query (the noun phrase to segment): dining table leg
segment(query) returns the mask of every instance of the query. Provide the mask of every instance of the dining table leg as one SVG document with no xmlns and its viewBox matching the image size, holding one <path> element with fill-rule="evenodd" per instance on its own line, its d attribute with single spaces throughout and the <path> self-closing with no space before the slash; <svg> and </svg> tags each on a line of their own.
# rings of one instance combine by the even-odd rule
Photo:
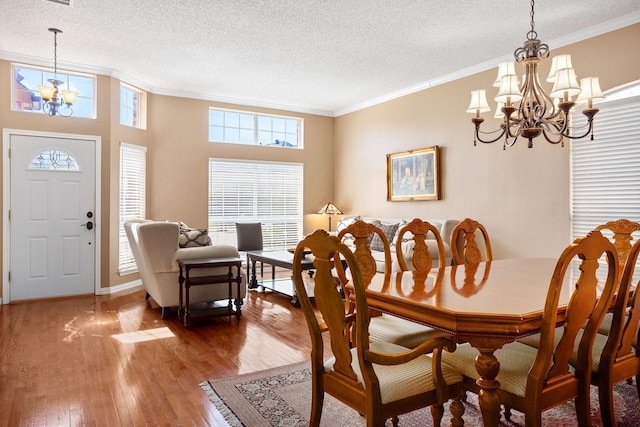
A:
<svg viewBox="0 0 640 427">
<path fill-rule="evenodd" d="M 500 366 L 499 362 L 494 354 L 495 349 L 487 348 L 477 348 L 480 354 L 475 358 L 475 366 L 480 377 L 476 382 L 480 389 L 478 399 L 484 426 L 498 426 L 500 418 L 500 401 L 497 391 L 500 387 L 500 383 L 496 379 L 499 372 Z"/>
</svg>

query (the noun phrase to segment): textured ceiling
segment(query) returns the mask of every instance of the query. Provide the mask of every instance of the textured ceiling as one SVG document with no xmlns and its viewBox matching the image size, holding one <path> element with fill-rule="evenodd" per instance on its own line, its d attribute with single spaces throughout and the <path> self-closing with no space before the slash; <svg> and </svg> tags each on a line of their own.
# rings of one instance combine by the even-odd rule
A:
<svg viewBox="0 0 640 427">
<path fill-rule="evenodd" d="M 530 24 L 530 2 L 525 0 L 184 0 L 176 1 L 152 0 L 71 0 L 70 6 L 43 0 L 0 0 L 0 58 L 51 67 L 53 63 L 53 36 L 46 29 L 54 26 L 65 32 L 58 36 L 58 67 L 111 75 L 154 93 L 193 97 L 331 115 L 338 115 L 390 97 L 474 71 L 486 69 L 511 56 L 514 49 L 522 45 Z M 640 21 L 640 0 L 537 0 L 535 14 L 536 30 L 540 39 L 553 48 Z"/>
</svg>

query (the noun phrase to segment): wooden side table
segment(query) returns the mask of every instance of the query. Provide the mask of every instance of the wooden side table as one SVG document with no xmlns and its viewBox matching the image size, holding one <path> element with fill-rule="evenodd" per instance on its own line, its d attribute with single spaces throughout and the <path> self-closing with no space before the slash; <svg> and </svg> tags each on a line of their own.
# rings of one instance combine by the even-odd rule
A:
<svg viewBox="0 0 640 427">
<path fill-rule="evenodd" d="M 178 260 L 180 270 L 179 279 L 179 316 L 183 321 L 185 327 L 189 327 L 192 319 L 197 318 L 225 316 L 230 316 L 235 315 L 239 322 L 241 315 L 241 307 L 242 303 L 241 292 L 241 266 L 242 260 L 238 257 L 229 257 L 225 258 L 191 259 Z M 189 296 L 191 287 L 205 285 L 227 284 L 229 297 L 227 306 L 207 307 L 203 309 L 196 310 L 192 313 Z M 191 270 L 214 268 L 223 268 L 228 267 L 228 273 L 225 274 L 191 277 Z M 232 291 L 234 282 L 236 286 L 237 296 L 235 300 L 235 310 L 233 304 L 233 293 Z"/>
</svg>

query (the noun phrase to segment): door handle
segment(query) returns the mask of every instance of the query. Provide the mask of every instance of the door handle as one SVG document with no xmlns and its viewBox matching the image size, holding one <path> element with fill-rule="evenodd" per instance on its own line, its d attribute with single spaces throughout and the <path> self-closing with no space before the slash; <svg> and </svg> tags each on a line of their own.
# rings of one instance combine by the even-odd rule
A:
<svg viewBox="0 0 640 427">
<path fill-rule="evenodd" d="M 85 224 L 81 224 L 82 227 L 87 227 L 88 231 L 89 230 L 93 229 L 94 225 L 92 221 L 89 221 Z"/>
</svg>

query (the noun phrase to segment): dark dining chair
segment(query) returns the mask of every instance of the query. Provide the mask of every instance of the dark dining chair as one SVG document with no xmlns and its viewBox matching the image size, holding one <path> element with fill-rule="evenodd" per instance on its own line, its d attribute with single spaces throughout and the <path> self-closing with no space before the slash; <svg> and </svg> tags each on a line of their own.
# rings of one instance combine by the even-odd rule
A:
<svg viewBox="0 0 640 427">
<path fill-rule="evenodd" d="M 258 222 L 259 223 L 236 223 L 237 249 L 240 252 L 247 252 L 247 270 L 249 270 L 249 251 L 254 251 L 263 250 L 263 243 L 262 224 Z M 261 271 L 261 278 L 263 275 L 263 264 L 261 261 L 260 265 Z"/>
</svg>

